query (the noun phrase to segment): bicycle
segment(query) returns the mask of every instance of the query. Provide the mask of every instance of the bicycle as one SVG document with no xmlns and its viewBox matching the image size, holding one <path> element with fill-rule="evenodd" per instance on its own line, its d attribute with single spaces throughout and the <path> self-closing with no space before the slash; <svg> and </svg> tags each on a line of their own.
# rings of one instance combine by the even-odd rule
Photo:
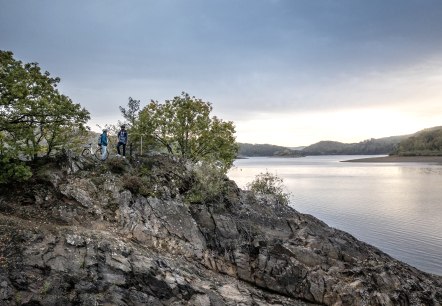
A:
<svg viewBox="0 0 442 306">
<path fill-rule="evenodd" d="M 93 148 L 92 143 L 88 143 L 90 144 L 84 146 L 81 154 L 83 157 L 90 158 L 94 157 L 99 160 L 101 160 L 101 146 L 98 146 L 96 150 L 94 152 Z M 106 159 L 108 155 L 107 153 L 106 157 Z"/>
</svg>

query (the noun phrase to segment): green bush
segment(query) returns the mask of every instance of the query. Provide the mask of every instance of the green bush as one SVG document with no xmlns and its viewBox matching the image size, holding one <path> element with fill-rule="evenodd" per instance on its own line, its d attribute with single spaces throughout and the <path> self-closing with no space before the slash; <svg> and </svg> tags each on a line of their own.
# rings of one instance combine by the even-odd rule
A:
<svg viewBox="0 0 442 306">
<path fill-rule="evenodd" d="M 32 176 L 32 172 L 30 168 L 21 161 L 13 159 L 9 157 L 4 155 L 5 156 L 0 156 L 0 184 L 5 184 L 13 182 L 20 182 L 28 180 Z"/>
<path fill-rule="evenodd" d="M 207 162 L 200 162 L 194 166 L 193 173 L 193 181 L 191 187 L 191 189 L 187 192 L 185 197 L 188 202 L 193 203 L 200 203 L 212 201 L 216 201 L 223 193 L 223 189 L 225 185 L 225 175 L 222 167 L 220 167 L 213 163 Z"/>
<path fill-rule="evenodd" d="M 271 195 L 275 196 L 279 204 L 288 205 L 289 203 L 290 194 L 285 192 L 284 191 L 283 179 L 277 176 L 266 171 L 267 172 L 258 174 L 255 178 L 251 183 L 247 184 L 247 188 L 251 191 L 257 194 L 264 195 Z"/>
</svg>

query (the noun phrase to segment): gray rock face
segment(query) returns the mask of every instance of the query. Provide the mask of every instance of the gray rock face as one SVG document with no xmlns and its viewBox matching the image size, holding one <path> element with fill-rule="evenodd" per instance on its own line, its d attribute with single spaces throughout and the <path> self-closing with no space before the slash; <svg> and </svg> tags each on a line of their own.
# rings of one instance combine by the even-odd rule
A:
<svg viewBox="0 0 442 306">
<path fill-rule="evenodd" d="M 226 181 L 226 189 L 216 202 L 186 205 L 176 189 L 164 192 L 165 196 L 141 196 L 124 188 L 124 179 L 105 171 L 84 171 L 81 162 L 76 160 L 75 167 L 69 165 L 68 171 L 36 180 L 30 184 L 2 190 L 0 197 L 0 305 L 442 305 L 442 277 L 425 273 L 398 261 L 346 233 L 329 227 L 312 216 L 300 214 L 289 207 L 277 205 L 271 197 L 257 197 L 236 187 L 233 182 Z"/>
</svg>

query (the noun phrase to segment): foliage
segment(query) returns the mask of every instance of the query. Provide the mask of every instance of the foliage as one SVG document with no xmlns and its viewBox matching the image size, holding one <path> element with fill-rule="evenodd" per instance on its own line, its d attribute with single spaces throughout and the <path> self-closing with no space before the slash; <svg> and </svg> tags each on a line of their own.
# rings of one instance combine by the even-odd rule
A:
<svg viewBox="0 0 442 306">
<path fill-rule="evenodd" d="M 13 182 L 19 182 L 24 181 L 28 179 L 32 176 L 32 172 L 30 168 L 22 162 L 11 158 L 7 156 L 0 156 L 0 184 L 5 184 Z"/>
<path fill-rule="evenodd" d="M 193 171 L 193 181 L 190 189 L 187 193 L 185 198 L 188 202 L 193 203 L 202 203 L 206 202 L 215 201 L 222 195 L 223 188 L 225 184 L 225 175 L 221 168 L 212 163 L 204 162 L 200 162 L 194 166 Z"/>
<path fill-rule="evenodd" d="M 127 165 L 125 159 L 119 158 L 111 158 L 109 159 L 108 159 L 106 164 L 111 172 L 114 173 L 118 174 L 122 174 L 127 171 Z"/>
<path fill-rule="evenodd" d="M 170 154 L 186 158 L 194 162 L 201 161 L 218 161 L 222 163 L 224 170 L 227 170 L 232 164 L 236 156 L 238 148 L 236 144 L 234 135 L 235 129 L 233 122 L 226 122 L 214 116 L 210 117 L 212 107 L 210 103 L 191 97 L 186 93 L 183 92 L 181 96 L 174 97 L 174 100 L 167 100 L 162 104 L 156 101 L 152 101 L 145 107 L 141 110 L 133 132 L 139 135 L 145 135 L 146 142 L 152 145 L 156 145 L 164 148 Z"/>
<path fill-rule="evenodd" d="M 299 151 L 293 150 L 285 147 L 267 144 L 256 144 L 242 143 L 238 143 L 239 147 L 238 155 L 243 156 L 279 156 L 296 157 L 300 157 L 304 155 Z"/>
<path fill-rule="evenodd" d="M 132 193 L 147 196 L 174 198 L 181 194 L 185 193 L 190 187 L 190 175 L 185 164 L 177 158 L 173 158 L 164 154 L 154 154 L 154 155 L 142 157 L 133 163 L 129 163 L 124 172 L 123 181 L 124 188 L 130 190 Z"/>
<path fill-rule="evenodd" d="M 418 132 L 412 136 L 402 141 L 398 144 L 397 149 L 393 153 L 394 155 L 413 156 L 427 156 L 442 155 L 442 127 L 433 127 L 435 128 L 426 129 Z"/>
<path fill-rule="evenodd" d="M 146 176 L 142 176 L 126 174 L 123 178 L 123 187 L 135 194 L 139 194 L 145 196 L 155 195 L 154 194 L 153 190 L 150 190 L 150 186 L 148 178 Z"/>
<path fill-rule="evenodd" d="M 115 136 L 120 129 L 121 125 L 125 124 L 129 137 L 129 150 L 133 150 L 139 154 L 143 153 L 142 152 L 142 145 L 144 148 L 147 144 L 150 149 L 153 144 L 151 141 L 151 136 L 146 139 L 146 135 L 140 134 L 136 128 L 139 116 L 140 108 L 140 100 L 136 100 L 131 97 L 129 97 L 128 103 L 126 107 L 119 106 L 120 111 L 124 119 L 124 122 L 119 122 L 118 128 L 115 132 Z"/>
<path fill-rule="evenodd" d="M 129 97 L 128 105 L 127 108 L 120 106 L 119 107 L 120 111 L 128 125 L 127 129 L 128 129 L 134 126 L 138 118 L 138 114 L 140 109 L 140 100 L 135 100 L 131 97 Z"/>
<path fill-rule="evenodd" d="M 128 175 L 126 174 L 123 178 L 123 187 L 135 194 L 138 194 L 142 186 L 142 181 L 141 177 L 134 175 Z"/>
<path fill-rule="evenodd" d="M 290 195 L 284 191 L 283 179 L 277 176 L 266 171 L 267 172 L 258 174 L 255 178 L 251 183 L 247 184 L 247 188 L 253 192 L 258 194 L 265 195 L 271 195 L 275 196 L 279 204 L 288 205 Z"/>
<path fill-rule="evenodd" d="M 28 63 L 24 64 L 20 61 L 14 59 L 12 52 L 0 50 L 0 113 L 1 153 L 7 153 L 16 158 L 33 160 L 42 155 L 49 155 L 67 144 L 75 133 L 85 129 L 84 125 L 89 118 L 89 112 L 79 105 L 72 102 L 70 98 L 59 93 L 56 87 L 61 79 L 50 77 L 49 72 L 42 72 L 37 63 Z"/>
</svg>

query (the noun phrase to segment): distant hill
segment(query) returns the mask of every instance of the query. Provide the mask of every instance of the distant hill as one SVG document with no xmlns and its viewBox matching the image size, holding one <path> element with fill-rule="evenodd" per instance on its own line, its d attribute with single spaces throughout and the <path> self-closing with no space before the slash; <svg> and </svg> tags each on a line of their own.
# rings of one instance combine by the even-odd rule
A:
<svg viewBox="0 0 442 306">
<path fill-rule="evenodd" d="M 255 144 L 243 143 L 239 143 L 239 149 L 238 156 L 251 157 L 279 156 L 284 157 L 300 157 L 304 156 L 301 151 L 293 150 L 286 147 L 268 144 Z"/>
<path fill-rule="evenodd" d="M 289 147 L 289 149 L 299 151 L 303 150 L 306 146 L 300 146 L 296 147 Z"/>
<path fill-rule="evenodd" d="M 399 143 L 409 137 L 411 135 L 403 135 L 401 136 L 394 136 L 376 139 L 373 138 L 356 143 L 344 143 L 333 141 L 321 141 L 306 147 L 301 151 L 306 155 L 366 155 L 389 154 L 395 151 Z"/>
<path fill-rule="evenodd" d="M 257 144 L 239 143 L 240 148 L 238 155 L 247 157 L 260 156 L 287 156 L 298 157 L 312 155 L 379 155 L 383 154 L 405 156 L 442 156 L 442 126 L 438 126 L 425 129 L 414 134 L 407 135 L 393 136 L 375 139 L 369 139 L 356 143 L 345 143 L 334 141 L 323 141 L 304 147 L 290 148 L 268 144 Z"/>
<path fill-rule="evenodd" d="M 393 155 L 408 156 L 442 156 L 442 126 L 438 126 L 422 130 L 401 141 L 393 152 Z"/>
</svg>

